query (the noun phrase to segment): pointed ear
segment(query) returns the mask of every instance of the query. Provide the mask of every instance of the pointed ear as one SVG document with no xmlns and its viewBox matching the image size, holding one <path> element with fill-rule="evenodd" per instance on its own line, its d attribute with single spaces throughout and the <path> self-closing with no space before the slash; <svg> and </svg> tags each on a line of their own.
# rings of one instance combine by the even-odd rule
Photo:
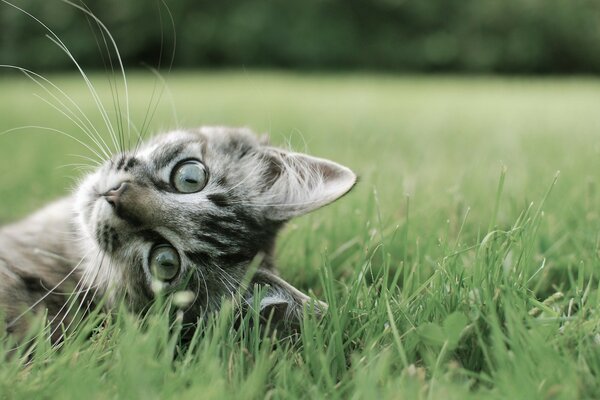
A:
<svg viewBox="0 0 600 400">
<path fill-rule="evenodd" d="M 270 271 L 263 269 L 259 269 L 255 274 L 253 278 L 251 288 L 255 288 L 256 285 L 260 286 L 262 295 L 258 303 L 260 308 L 259 312 L 262 320 L 266 322 L 270 320 L 271 326 L 282 328 L 287 328 L 298 329 L 302 321 L 304 311 L 315 313 L 319 318 L 326 312 L 328 307 L 326 303 L 314 300 L 309 297 Z M 255 303 L 252 295 L 247 301 L 251 304 Z"/>
<path fill-rule="evenodd" d="M 265 197 L 264 201 L 267 206 L 267 217 L 273 220 L 284 221 L 302 215 L 326 205 L 346 194 L 356 183 L 356 175 L 349 169 L 335 162 L 298 153 L 288 152 L 273 148 L 265 148 L 265 159 L 267 163 L 265 174 Z"/>
</svg>

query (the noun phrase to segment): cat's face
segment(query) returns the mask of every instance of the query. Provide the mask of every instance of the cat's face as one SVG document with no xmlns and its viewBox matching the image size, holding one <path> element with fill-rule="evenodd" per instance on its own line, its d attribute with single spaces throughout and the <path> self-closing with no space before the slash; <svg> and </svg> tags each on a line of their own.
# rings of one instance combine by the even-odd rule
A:
<svg viewBox="0 0 600 400">
<path fill-rule="evenodd" d="M 234 293 L 251 262 L 260 251 L 270 255 L 278 231 L 285 221 L 327 204 L 347 192 L 355 182 L 355 175 L 348 169 L 332 162 L 281 150 L 263 144 L 248 130 L 225 128 L 202 128 L 197 130 L 177 131 L 156 137 L 134 151 L 118 155 L 85 179 L 77 191 L 76 200 L 79 227 L 84 234 L 86 246 L 96 247 L 96 261 L 86 266 L 88 279 L 101 287 L 125 297 L 130 305 L 137 309 L 143 308 L 153 297 L 157 284 L 168 290 L 190 290 L 196 295 L 195 308 L 205 310 L 216 306 L 224 295 Z"/>
</svg>

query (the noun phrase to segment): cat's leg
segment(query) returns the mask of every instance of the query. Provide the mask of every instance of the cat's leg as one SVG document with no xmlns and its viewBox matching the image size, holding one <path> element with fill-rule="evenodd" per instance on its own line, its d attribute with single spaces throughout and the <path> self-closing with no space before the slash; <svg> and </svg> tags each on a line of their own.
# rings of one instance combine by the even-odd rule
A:
<svg viewBox="0 0 600 400">
<path fill-rule="evenodd" d="M 304 313 L 309 312 L 320 318 L 327 312 L 328 305 L 321 301 L 313 299 L 302 292 L 271 271 L 261 268 L 255 274 L 251 282 L 248 300 L 249 304 L 255 304 L 253 297 L 256 292 L 257 286 L 261 293 L 261 297 L 258 302 L 260 309 L 260 316 L 266 321 L 270 321 L 272 326 L 296 330 L 300 327 L 303 319 Z"/>
</svg>

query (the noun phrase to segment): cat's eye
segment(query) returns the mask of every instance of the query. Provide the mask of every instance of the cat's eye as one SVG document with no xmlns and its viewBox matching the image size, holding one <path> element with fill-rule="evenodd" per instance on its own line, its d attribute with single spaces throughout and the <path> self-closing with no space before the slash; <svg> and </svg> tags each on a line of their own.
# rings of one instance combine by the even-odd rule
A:
<svg viewBox="0 0 600 400">
<path fill-rule="evenodd" d="M 201 191 L 206 186 L 208 179 L 208 174 L 206 168 L 202 163 L 196 160 L 187 160 L 177 165 L 172 172 L 171 178 L 173 187 L 180 193 L 193 193 Z"/>
<path fill-rule="evenodd" d="M 180 270 L 180 259 L 176 250 L 170 245 L 163 244 L 154 247 L 151 251 L 149 261 L 149 268 L 153 276 L 160 281 L 169 281 L 175 278 L 178 274 Z"/>
</svg>

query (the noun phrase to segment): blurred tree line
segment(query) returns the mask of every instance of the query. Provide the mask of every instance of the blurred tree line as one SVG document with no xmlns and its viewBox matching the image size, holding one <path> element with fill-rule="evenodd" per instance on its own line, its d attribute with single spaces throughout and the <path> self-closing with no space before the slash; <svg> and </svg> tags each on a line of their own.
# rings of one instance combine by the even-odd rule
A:
<svg viewBox="0 0 600 400">
<path fill-rule="evenodd" d="M 398 71 L 445 71 L 513 73 L 600 73 L 600 0 L 242 0 L 165 0 L 174 21 L 176 45 L 175 67 L 266 67 L 304 69 L 364 69 Z M 130 66 L 155 65 L 162 47 L 167 54 L 171 52 L 174 37 L 168 14 L 159 2 L 151 0 L 86 0 L 85 4 L 104 22 L 114 35 L 126 64 Z M 45 70 L 70 68 L 73 64 L 44 35 L 44 30 L 24 14 L 0 2 L 0 63 Z M 80 62 L 88 68 L 104 68 L 90 26 L 94 26 L 81 11 L 55 0 L 11 0 L 17 5 L 32 13 L 56 32 Z M 96 29 L 95 36 L 102 45 L 104 41 Z"/>
</svg>

